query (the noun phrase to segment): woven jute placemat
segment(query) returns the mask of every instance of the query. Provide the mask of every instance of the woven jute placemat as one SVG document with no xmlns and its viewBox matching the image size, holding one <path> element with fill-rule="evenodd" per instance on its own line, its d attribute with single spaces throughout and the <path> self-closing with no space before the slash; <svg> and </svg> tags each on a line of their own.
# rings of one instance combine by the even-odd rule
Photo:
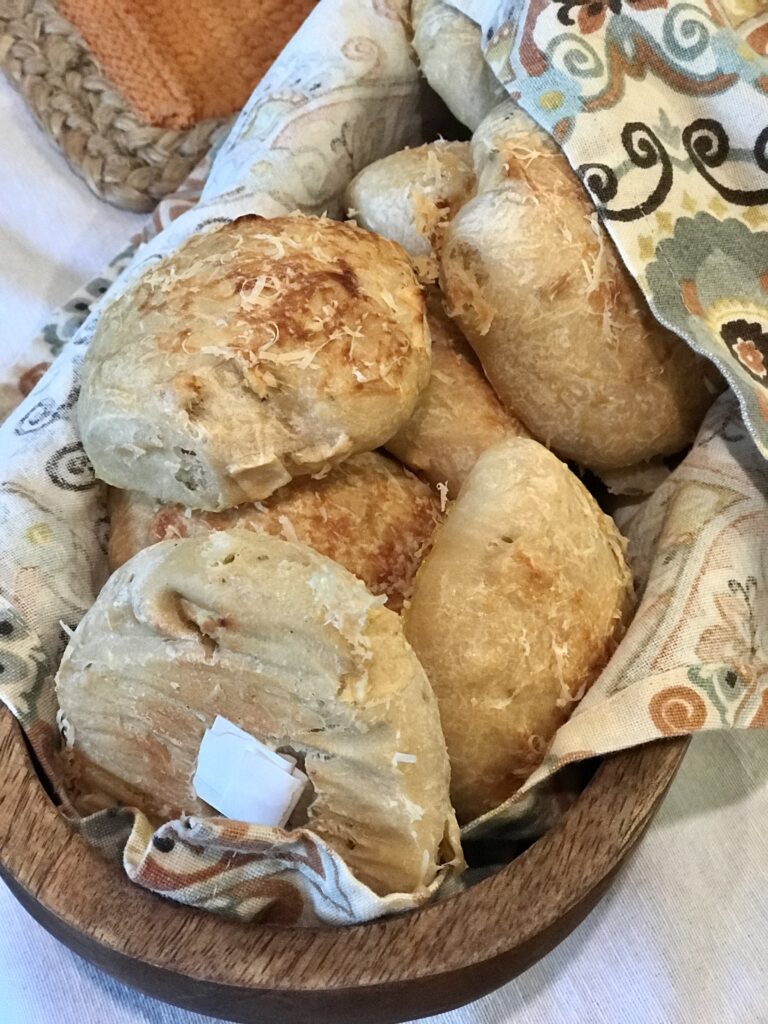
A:
<svg viewBox="0 0 768 1024">
<path fill-rule="evenodd" d="M 285 0 L 280 12 L 274 0 L 253 0 L 222 4 L 214 0 L 199 0 L 181 5 L 174 2 L 135 3 L 131 0 L 89 0 L 85 4 L 64 0 L 57 7 L 49 0 L 0 0 L 0 67 L 23 96 L 37 122 L 95 194 L 121 207 L 137 211 L 151 210 L 159 199 L 176 189 L 208 149 L 214 132 L 242 105 L 275 56 L 313 5 L 315 0 Z"/>
</svg>

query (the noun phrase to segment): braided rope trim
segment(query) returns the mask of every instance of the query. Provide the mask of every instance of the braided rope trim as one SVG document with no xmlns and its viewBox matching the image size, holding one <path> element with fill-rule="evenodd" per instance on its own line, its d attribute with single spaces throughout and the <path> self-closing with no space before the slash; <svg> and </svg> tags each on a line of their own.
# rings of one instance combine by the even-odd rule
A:
<svg viewBox="0 0 768 1024">
<path fill-rule="evenodd" d="M 104 77 L 77 31 L 57 13 L 48 0 L 0 0 L 0 67 L 25 99 L 39 125 L 61 150 L 69 164 L 95 194 L 120 207 L 139 212 L 150 211 L 161 198 L 176 189 L 207 150 L 213 133 L 223 121 L 213 118 L 181 131 L 149 126 L 129 109 L 123 99 Z"/>
</svg>

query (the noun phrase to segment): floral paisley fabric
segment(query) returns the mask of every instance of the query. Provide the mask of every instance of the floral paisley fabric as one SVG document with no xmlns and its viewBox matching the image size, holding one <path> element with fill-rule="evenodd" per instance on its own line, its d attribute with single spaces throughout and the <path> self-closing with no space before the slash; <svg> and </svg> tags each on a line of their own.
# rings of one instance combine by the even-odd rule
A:
<svg viewBox="0 0 768 1024">
<path fill-rule="evenodd" d="M 607 0 L 447 0 L 482 27 L 486 58 L 511 96 L 558 141 L 585 186 L 631 273 L 641 286 L 657 318 L 718 365 L 739 398 L 745 419 L 761 451 L 768 457 L 768 0 Z"/>
<path fill-rule="evenodd" d="M 59 761 L 60 741 L 53 675 L 68 638 L 105 578 L 106 517 L 101 489 L 84 454 L 74 423 L 79 364 L 101 306 L 147 261 L 170 249 L 189 234 L 240 213 L 300 209 L 339 213 L 338 198 L 351 175 L 367 162 L 420 138 L 417 73 L 407 39 L 405 0 L 323 0 L 255 93 L 217 157 L 198 205 L 208 166 L 202 166 L 178 194 L 163 201 L 142 237 L 116 258 L 106 272 L 72 299 L 30 349 L 30 366 L 14 400 L 29 392 L 0 428 L 0 697 L 18 719 L 74 826 L 140 885 L 180 902 L 248 920 L 258 917 L 290 924 L 351 923 L 406 909 L 456 888 L 449 866 L 427 893 L 378 897 L 354 878 L 341 860 L 308 830 L 285 832 L 216 818 L 170 821 L 154 832 L 146 818 L 130 808 L 116 808 L 80 820 L 67 805 Z M 690 454 L 653 497 L 623 523 L 642 597 L 633 625 L 599 681 L 555 738 L 546 760 L 518 797 L 476 825 L 519 836 L 535 837 L 548 827 L 572 795 L 551 778 L 561 766 L 668 735 L 715 728 L 768 727 L 768 564 L 768 467 L 745 428 L 733 395 L 723 396 L 712 410 Z M 755 339 L 753 307 L 761 308 L 760 250 L 749 224 L 708 213 L 724 237 L 722 256 L 711 257 L 697 244 L 697 231 L 713 232 L 708 220 L 678 220 L 659 240 L 660 266 L 676 266 L 691 282 L 684 300 L 666 299 L 675 317 L 718 318 L 718 285 L 726 268 L 729 289 L 740 301 L 724 346 L 743 357 L 753 379 L 761 379 L 762 362 L 746 346 Z M 621 14 L 617 0 L 569 7 L 595 33 Z M 648 282 L 664 295 L 671 278 L 648 269 Z M 731 244 L 742 254 L 738 270 L 726 258 Z M 626 7 L 655 10 L 648 0 L 625 1 Z M 60 351 L 48 372 L 41 367 Z"/>
</svg>

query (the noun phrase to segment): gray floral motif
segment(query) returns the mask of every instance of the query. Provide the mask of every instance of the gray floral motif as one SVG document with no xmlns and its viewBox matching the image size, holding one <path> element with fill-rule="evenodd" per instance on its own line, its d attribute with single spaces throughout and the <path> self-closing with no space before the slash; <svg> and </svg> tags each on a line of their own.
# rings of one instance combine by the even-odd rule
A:
<svg viewBox="0 0 768 1024">
<path fill-rule="evenodd" d="M 661 241 L 646 272 L 653 306 L 662 319 L 681 334 L 692 336 L 705 352 L 735 364 L 734 369 L 747 372 L 755 382 L 768 385 L 768 232 L 752 231 L 742 222 L 733 218 L 719 220 L 710 214 L 701 212 L 694 217 L 679 218 L 671 237 Z"/>
<path fill-rule="evenodd" d="M 0 596 L 0 681 L 4 701 L 24 724 L 28 725 L 44 716 L 38 706 L 41 696 L 47 704 L 51 704 L 49 680 L 51 675 L 50 666 L 38 639 L 19 612 Z"/>
</svg>

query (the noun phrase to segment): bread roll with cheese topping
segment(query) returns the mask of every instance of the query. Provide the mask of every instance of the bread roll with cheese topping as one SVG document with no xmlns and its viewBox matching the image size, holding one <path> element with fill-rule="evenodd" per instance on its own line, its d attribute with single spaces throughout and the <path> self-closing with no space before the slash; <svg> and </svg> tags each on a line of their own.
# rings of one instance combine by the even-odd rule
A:
<svg viewBox="0 0 768 1024">
<path fill-rule="evenodd" d="M 205 816 L 213 811 L 197 797 L 192 784 L 202 735 L 219 714 L 274 750 L 288 749 L 297 756 L 313 787 L 311 803 L 287 827 L 307 826 L 341 855 L 355 875 L 378 893 L 417 892 L 430 884 L 442 863 L 462 863 L 456 823 L 449 799 L 449 768 L 436 702 L 423 670 L 404 637 L 400 620 L 344 568 L 306 547 L 239 529 L 157 544 L 141 552 L 113 574 L 78 627 L 64 655 L 57 679 L 59 702 L 75 744 L 70 752 L 75 802 L 81 811 L 115 803 L 139 807 L 156 823 L 187 812 Z"/>
<path fill-rule="evenodd" d="M 193 236 L 176 251 L 154 265 L 104 309 L 84 362 L 79 422 L 83 444 L 98 477 L 115 486 L 136 489 L 161 500 L 214 511 L 266 497 L 294 477 L 322 472 L 357 452 L 379 447 L 408 419 L 429 376 L 430 348 L 421 291 L 405 252 L 398 245 L 356 227 L 321 218 L 296 215 L 268 220 L 250 215 Z"/>
<path fill-rule="evenodd" d="M 457 327 L 446 315 L 438 292 L 434 290 L 428 297 L 428 321 L 432 344 L 432 369 L 429 383 L 420 396 L 412 417 L 386 444 L 387 449 L 410 468 L 434 484 L 446 484 L 448 497 L 455 498 L 467 474 L 483 451 L 507 435 L 530 436 L 520 421 L 506 411 L 488 383 L 473 352 Z"/>
<path fill-rule="evenodd" d="M 500 399 L 542 443 L 596 472 L 619 469 L 679 451 L 692 441 L 704 414 L 721 385 L 715 369 L 653 318 L 637 285 L 621 263 L 582 186 L 557 146 L 524 112 L 507 103 L 477 130 L 472 147 L 480 189 L 448 225 L 441 254 L 441 283 L 449 313 L 456 317 Z"/>
<path fill-rule="evenodd" d="M 165 505 L 136 491 L 110 490 L 109 503 L 111 526 L 109 549 L 110 568 L 116 569 L 141 549 L 162 540 L 192 536 L 238 527 L 304 543 L 337 562 L 361 579 L 374 595 L 386 595 L 388 606 L 397 612 L 410 593 L 414 574 L 430 542 L 441 512 L 435 492 L 393 460 L 376 453 L 360 453 L 341 464 L 321 479 L 299 478 L 259 503 L 247 503 L 226 511 L 210 513 L 186 509 L 178 505 Z"/>
<path fill-rule="evenodd" d="M 469 155 L 469 143 L 440 140 L 417 147 L 397 152 L 368 165 L 350 183 L 344 196 L 349 212 L 361 226 L 399 243 L 412 255 L 422 280 L 431 281 L 437 278 L 437 258 L 443 233 L 449 221 L 474 191 L 474 175 Z"/>
<path fill-rule="evenodd" d="M 460 823 L 465 823 L 496 807 L 515 792 L 541 761 L 552 737 L 607 662 L 621 636 L 630 607 L 631 577 L 624 558 L 624 542 L 610 518 L 601 512 L 583 485 L 553 454 L 532 439 L 509 437 L 485 451 L 472 469 L 416 577 L 413 598 L 405 614 L 405 632 L 429 678 L 438 699 L 451 765 L 451 797 Z"/>
</svg>

